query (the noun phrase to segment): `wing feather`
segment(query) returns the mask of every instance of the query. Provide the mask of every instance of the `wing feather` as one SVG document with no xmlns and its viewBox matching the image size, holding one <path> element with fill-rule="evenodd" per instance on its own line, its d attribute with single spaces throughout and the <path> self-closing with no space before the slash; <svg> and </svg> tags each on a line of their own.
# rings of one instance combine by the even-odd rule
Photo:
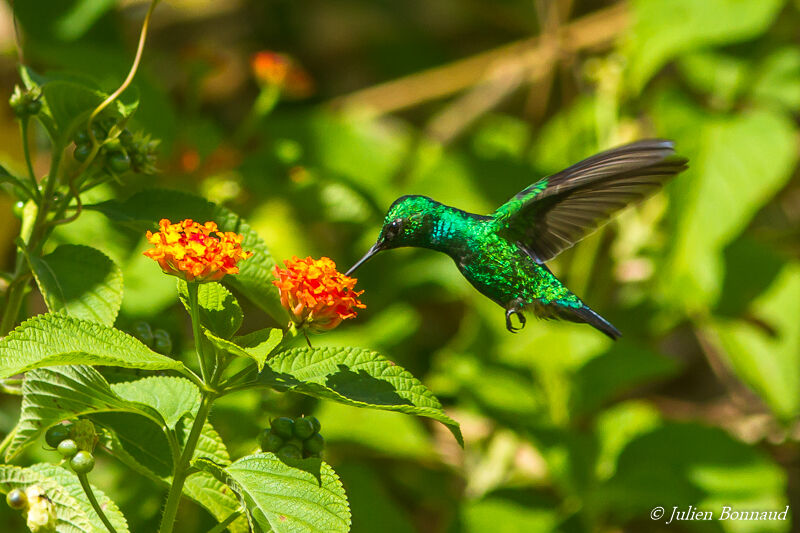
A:
<svg viewBox="0 0 800 533">
<path fill-rule="evenodd" d="M 612 214 L 630 204 L 641 200 L 654 192 L 667 181 L 687 167 L 687 160 L 676 156 L 672 141 L 655 139 L 636 142 L 595 155 L 560 172 L 537 182 L 519 193 L 496 211 L 493 216 L 510 238 L 520 243 L 539 262 L 548 261 L 606 223 Z"/>
</svg>

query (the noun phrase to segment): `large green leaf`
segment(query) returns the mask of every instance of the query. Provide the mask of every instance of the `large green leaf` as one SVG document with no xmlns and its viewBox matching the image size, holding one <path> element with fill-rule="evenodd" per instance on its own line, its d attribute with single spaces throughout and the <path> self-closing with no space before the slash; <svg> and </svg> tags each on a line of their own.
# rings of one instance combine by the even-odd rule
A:
<svg viewBox="0 0 800 533">
<path fill-rule="evenodd" d="M 177 191 L 153 189 L 140 192 L 124 201 L 113 200 L 86 207 L 103 213 L 113 220 L 133 227 L 143 232 L 148 229 L 152 230 L 160 219 L 167 218 L 173 221 L 177 221 L 189 218 L 202 222 L 214 220 L 222 231 L 230 231 L 242 234 L 244 238 L 242 244 L 243 248 L 253 252 L 253 256 L 239 263 L 240 271 L 238 275 L 225 276 L 224 282 L 238 289 L 254 303 L 272 316 L 280 324 L 287 322 L 286 313 L 281 305 L 278 290 L 271 282 L 273 279 L 272 270 L 275 264 L 264 242 L 242 218 L 223 207 L 214 204 L 200 197 Z"/>
<path fill-rule="evenodd" d="M 57 365 L 84 364 L 114 366 L 152 370 L 180 370 L 184 368 L 182 363 L 154 352 L 133 337 L 113 328 L 67 316 L 55 314 L 42 314 L 27 320 L 0 341 L 0 380 L 36 368 Z"/>
<path fill-rule="evenodd" d="M 156 424 L 145 418 L 125 413 L 99 413 L 91 416 L 92 420 L 108 430 L 106 445 L 115 457 L 137 472 L 165 486 L 171 482 L 172 461 L 169 444 L 164 434 Z M 241 507 L 239 501 L 227 486 L 206 472 L 199 472 L 188 477 L 184 486 L 184 494 L 206 508 L 220 522 Z M 217 464 L 226 465 L 230 463 L 230 458 L 222 440 L 211 424 L 207 422 L 204 426 L 194 455 L 194 459 L 209 458 Z M 184 442 L 191 428 L 191 419 L 189 418 L 177 425 L 180 441 Z M 243 533 L 248 531 L 246 519 L 240 518 L 229 528 L 232 533 Z"/>
<path fill-rule="evenodd" d="M 71 365 L 31 370 L 25 376 L 22 389 L 23 396 L 20 417 L 13 439 L 7 451 L 7 458 L 12 458 L 20 453 L 24 447 L 32 443 L 47 429 L 62 420 L 102 412 L 126 412 L 146 417 L 159 426 L 167 424 L 159 409 L 159 403 L 145 394 L 130 394 L 139 389 L 150 390 L 153 383 L 168 381 L 176 391 L 168 398 L 176 404 L 174 410 L 185 404 L 185 399 L 178 397 L 177 390 L 190 395 L 192 390 L 186 390 L 187 385 L 197 394 L 196 386 L 180 378 L 155 377 L 118 385 L 131 395 L 133 399 L 126 399 L 111 388 L 103 376 L 92 367 L 80 365 Z"/>
<path fill-rule="evenodd" d="M 87 500 L 76 476 L 62 468 L 48 464 L 37 464 L 28 469 L 7 465 L 0 465 L 0 491 L 6 493 L 14 489 L 24 490 L 31 486 L 39 486 L 54 505 L 57 519 L 56 526 L 57 533 L 108 533 L 106 528 Z M 128 528 L 124 517 L 116 505 L 102 492 L 94 488 L 94 493 L 107 516 L 119 533 L 127 532 Z"/>
<path fill-rule="evenodd" d="M 91 113 L 104 99 L 104 95 L 98 91 L 89 88 L 83 85 L 70 81 L 55 80 L 45 83 L 42 87 L 43 96 L 54 122 L 58 141 L 63 146 L 70 140 L 80 126 L 85 123 Z"/>
<path fill-rule="evenodd" d="M 200 320 L 203 325 L 216 335 L 227 339 L 233 336 L 241 326 L 243 319 L 243 313 L 237 300 L 228 290 L 218 283 L 203 283 L 198 286 L 198 302 L 200 309 Z M 188 286 L 185 281 L 179 280 L 178 289 L 181 300 L 186 310 L 190 313 Z"/>
<path fill-rule="evenodd" d="M 794 126 L 785 116 L 772 111 L 752 111 L 730 118 L 709 118 L 696 136 L 700 143 L 696 153 L 689 153 L 691 164 L 689 170 L 678 178 L 674 207 L 671 211 L 676 224 L 676 236 L 660 280 L 664 298 L 692 310 L 704 309 L 718 299 L 723 276 L 722 249 L 742 231 L 759 208 L 787 182 L 798 159 Z"/>
<path fill-rule="evenodd" d="M 121 270 L 114 262 L 99 250 L 86 246 L 66 244 L 60 246 L 53 252 L 43 257 L 30 256 L 30 262 L 35 278 L 50 311 L 55 312 L 63 311 L 69 315 L 109 326 L 113 325 L 121 305 L 123 292 L 123 282 Z"/>
<path fill-rule="evenodd" d="M 772 459 L 758 450 L 736 440 L 721 429 L 705 427 L 701 425 L 672 423 L 645 433 L 633 439 L 624 449 L 618 458 L 615 475 L 604 485 L 598 488 L 597 498 L 614 514 L 625 519 L 641 520 L 656 506 L 666 507 L 668 514 L 675 505 L 682 510 L 691 505 L 702 511 L 714 510 L 715 517 L 724 504 L 738 510 L 762 510 L 783 511 L 786 505 L 786 474 Z M 789 531 L 790 524 L 784 521 L 758 522 L 759 528 L 746 531 Z M 669 520 L 669 514 L 661 518 L 665 523 Z"/>
<path fill-rule="evenodd" d="M 350 527 L 350 512 L 345 493 L 338 477 L 330 466 L 316 459 L 292 460 L 283 461 L 272 453 L 262 453 L 244 457 L 223 468 L 209 461 L 201 460 L 193 464 L 210 473 L 227 484 L 244 499 L 252 516 L 257 523 L 267 525 L 276 533 L 348 532 Z"/>
<path fill-rule="evenodd" d="M 217 349 L 235 356 L 250 358 L 254 360 L 259 371 L 263 369 L 265 361 L 270 354 L 280 343 L 283 338 L 283 334 L 282 330 L 276 328 L 270 329 L 259 330 L 248 335 L 236 338 L 234 342 L 226 340 L 216 336 L 208 330 L 204 330 L 204 333 L 208 339 Z"/>
<path fill-rule="evenodd" d="M 91 531 L 106 533 L 107 529 L 88 501 L 84 491 L 76 475 L 65 468 L 45 463 L 31 465 L 30 470 L 44 476 L 57 483 L 73 497 L 79 503 L 80 509 L 91 521 Z M 108 496 L 92 485 L 93 492 L 105 515 L 117 531 L 119 533 L 128 532 L 127 521 L 118 507 Z"/>
<path fill-rule="evenodd" d="M 133 381 L 117 383 L 111 386 L 112 391 L 120 397 L 128 401 L 149 406 L 159 413 L 167 427 L 174 429 L 179 420 L 188 414 L 195 414 L 200 404 L 200 392 L 194 384 L 186 379 L 177 377 L 157 376 L 152 376 Z"/>
<path fill-rule="evenodd" d="M 373 351 L 357 348 L 315 348 L 301 347 L 277 353 L 270 360 L 260 375 L 260 383 L 281 390 L 290 390 L 359 407 L 366 407 L 406 413 L 432 418 L 445 424 L 459 442 L 463 443 L 458 423 L 446 415 L 439 400 L 419 381 L 406 370 Z"/>
<path fill-rule="evenodd" d="M 772 330 L 739 320 L 716 319 L 705 331 L 711 341 L 718 345 L 738 376 L 755 390 L 779 417 L 790 421 L 800 414 L 800 319 L 800 264 L 793 263 L 786 266 L 766 292 L 753 302 L 749 315 L 758 318 Z"/>
<path fill-rule="evenodd" d="M 640 89 L 660 67 L 680 53 L 704 47 L 742 41 L 763 32 L 772 22 L 784 4 L 784 0 L 765 0 L 753 1 L 731 0 L 673 0 L 666 2 L 659 0 L 634 0 L 633 5 L 634 24 L 626 47 L 629 63 L 629 73 L 634 89 Z"/>
</svg>

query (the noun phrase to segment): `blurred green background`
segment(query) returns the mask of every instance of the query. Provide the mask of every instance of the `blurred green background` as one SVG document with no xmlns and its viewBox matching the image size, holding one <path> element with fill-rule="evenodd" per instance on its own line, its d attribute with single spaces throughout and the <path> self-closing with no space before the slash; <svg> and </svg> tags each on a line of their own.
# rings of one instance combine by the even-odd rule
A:
<svg viewBox="0 0 800 533">
<path fill-rule="evenodd" d="M 277 258 L 329 255 L 344 270 L 373 243 L 387 205 L 402 194 L 423 194 L 466 210 L 487 213 L 533 181 L 604 148 L 651 135 L 673 139 L 691 167 L 655 196 L 559 256 L 550 267 L 570 288 L 625 333 L 617 344 L 587 326 L 531 320 L 517 336 L 506 332 L 502 310 L 470 288 L 447 257 L 426 251 L 402 250 L 381 254 L 358 272 L 368 309 L 314 344 L 350 344 L 378 349 L 426 383 L 462 425 L 466 446 L 461 450 L 445 428 L 426 420 L 267 392 L 233 395 L 211 415 L 234 457 L 252 450 L 259 429 L 277 414 L 314 413 L 329 444 L 326 458 L 341 476 L 351 502 L 354 532 L 494 533 L 643 531 L 766 532 L 800 531 L 800 243 L 800 181 L 798 174 L 800 90 L 800 0 L 639 0 L 619 3 L 589 0 L 164 0 L 157 9 L 136 87 L 142 100 L 135 124 L 162 140 L 161 172 L 152 178 L 93 192 L 94 199 L 127 195 L 149 185 L 195 191 L 246 216 Z M 24 62 L 39 70 L 72 70 L 87 74 L 112 91 L 128 71 L 147 3 L 135 0 L 28 0 L 15 2 Z M 142 255 L 143 236 L 125 232 L 97 214 L 86 213 L 52 240 L 99 246 L 124 268 L 126 294 L 118 324 L 123 330 L 139 319 L 169 330 L 179 350 L 191 341 L 184 315 L 175 302 L 174 282 Z M 155 531 L 163 493 L 102 454 L 93 481 L 118 503 L 135 531 Z M 307 72 L 313 86 L 306 94 L 287 94 L 266 117 L 252 111 L 260 89 L 248 62 L 261 49 L 286 53 Z M 718 514 L 724 504 L 739 510 L 791 510 L 786 521 L 652 522 L 651 508 L 691 505 Z M 12 9 L 0 7 L 0 92 L 6 100 L 18 78 Z M 24 166 L 16 123 L 8 106 L 0 106 L 0 159 L 12 169 Z M 12 265 L 17 224 L 10 198 L 0 196 L 0 267 Z M 206 531 L 214 523 L 188 501 L 179 514 L 179 531 Z M 18 398 L 4 396 L 0 418 L 3 433 L 17 420 Z M 245 328 L 270 326 L 265 314 L 250 306 Z M 22 523 L 3 506 L 0 525 L 11 532 Z M 37 169 L 48 168 L 43 136 L 36 154 Z M 25 460 L 52 460 L 51 453 L 32 449 Z M 43 304 L 34 297 L 28 313 L 43 312 Z"/>
</svg>

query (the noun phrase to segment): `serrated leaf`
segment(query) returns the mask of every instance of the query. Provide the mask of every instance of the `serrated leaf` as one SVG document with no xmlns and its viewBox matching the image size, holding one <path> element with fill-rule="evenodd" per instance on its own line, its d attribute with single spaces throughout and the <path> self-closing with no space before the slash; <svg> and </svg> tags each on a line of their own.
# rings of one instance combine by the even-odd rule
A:
<svg viewBox="0 0 800 533">
<path fill-rule="evenodd" d="M 151 370 L 180 370 L 184 368 L 182 363 L 152 351 L 134 337 L 115 329 L 91 322 L 57 314 L 42 314 L 27 320 L 0 341 L 0 380 L 36 368 L 57 365 L 82 364 L 113 366 Z"/>
<path fill-rule="evenodd" d="M 37 283 L 50 312 L 64 311 L 68 315 L 110 326 L 114 323 L 122 302 L 123 282 L 121 270 L 113 261 L 100 251 L 91 247 L 68 244 L 60 245 L 54 252 L 42 257 L 30 256 L 29 260 Z"/>
<path fill-rule="evenodd" d="M 12 459 L 50 427 L 62 420 L 100 412 L 119 411 L 134 413 L 162 423 L 160 414 L 145 403 L 137 404 L 123 399 L 113 391 L 101 374 L 90 366 L 75 365 L 36 369 L 27 373 L 23 382 L 22 391 L 23 396 L 20 417 L 13 439 L 7 451 L 7 458 Z"/>
<path fill-rule="evenodd" d="M 177 191 L 150 189 L 136 194 L 124 201 L 113 200 L 84 207 L 99 211 L 113 220 L 133 227 L 143 232 L 148 229 L 154 229 L 158 221 L 164 217 L 176 222 L 188 218 L 202 222 L 214 220 L 222 231 L 232 231 L 243 235 L 242 248 L 253 252 L 253 256 L 239 263 L 240 274 L 227 276 L 223 279 L 224 283 L 233 286 L 280 324 L 287 323 L 287 314 L 281 305 L 277 288 L 272 285 L 274 262 L 264 242 L 252 228 L 240 217 L 224 207 L 216 205 L 202 198 Z"/>
<path fill-rule="evenodd" d="M 54 504 L 57 518 L 56 529 L 59 533 L 107 533 L 107 530 L 85 497 L 76 476 L 60 467 L 48 464 L 37 464 L 30 468 L 23 468 L 7 465 L 0 465 L 0 491 L 6 493 L 14 489 L 24 490 L 33 485 L 41 487 L 45 494 Z M 103 493 L 95 488 L 94 492 L 107 515 L 119 533 L 127 532 L 128 528 L 124 517 L 114 503 Z"/>
<path fill-rule="evenodd" d="M 208 461 L 196 461 L 194 465 L 220 478 L 245 500 L 254 519 L 259 522 L 264 519 L 275 533 L 347 532 L 350 528 L 350 512 L 345 493 L 339 478 L 330 466 L 317 459 L 283 460 L 271 453 L 261 453 L 244 457 L 223 468 Z"/>
<path fill-rule="evenodd" d="M 134 381 L 112 384 L 111 388 L 118 396 L 128 401 L 150 406 L 159 413 L 168 427 L 173 430 L 178 421 L 187 414 L 195 414 L 200 404 L 200 393 L 197 387 L 186 379 L 177 377 L 153 376 Z"/>
<path fill-rule="evenodd" d="M 265 330 L 261 330 L 245 337 L 240 337 L 237 339 L 244 339 L 244 343 L 252 345 L 247 347 L 241 346 L 233 342 L 218 337 L 209 331 L 204 329 L 204 333 L 207 338 L 217 349 L 235 356 L 249 358 L 253 359 L 256 363 L 259 373 L 263 368 L 267 357 L 272 351 L 281 341 L 283 337 L 282 331 L 278 329 Z"/>
<path fill-rule="evenodd" d="M 432 418 L 445 424 L 459 442 L 464 445 L 458 423 L 446 415 L 439 400 L 418 380 L 407 371 L 374 351 L 358 348 L 335 348 L 331 347 L 315 348 L 302 347 L 280 352 L 274 355 L 260 375 L 260 383 L 281 390 L 290 390 L 359 407 L 366 407 L 406 413 Z"/>
<path fill-rule="evenodd" d="M 198 285 L 198 303 L 200 307 L 200 323 L 217 336 L 227 339 L 231 338 L 240 328 L 243 320 L 243 313 L 237 299 L 226 289 L 218 283 L 204 283 Z M 179 295 L 186 310 L 190 313 L 188 286 L 185 281 L 179 279 L 178 286 Z"/>
<path fill-rule="evenodd" d="M 82 511 L 91 521 L 92 530 L 101 533 L 106 533 L 107 529 L 88 501 L 76 475 L 64 468 L 46 463 L 31 465 L 30 470 L 44 476 L 57 483 L 77 501 Z M 119 533 L 128 532 L 128 527 L 127 521 L 118 507 L 108 496 L 92 485 L 93 492 L 105 515 L 117 531 Z"/>
<path fill-rule="evenodd" d="M 97 423 L 108 430 L 107 446 L 113 455 L 132 469 L 164 486 L 168 485 L 171 481 L 172 462 L 169 445 L 163 433 L 149 420 L 124 413 L 102 413 L 90 417 Z M 187 478 L 184 487 L 184 494 L 204 507 L 220 522 L 240 508 L 238 500 L 228 487 L 205 472 L 193 474 Z M 204 426 L 194 455 L 195 459 L 207 458 L 218 464 L 226 465 L 230 463 L 230 458 L 221 437 L 208 421 Z M 229 528 L 232 533 L 243 533 L 248 531 L 246 520 L 242 518 L 234 522 Z M 184 423 L 178 424 L 181 442 L 185 441 L 191 427 L 191 420 L 187 419 Z"/>
</svg>

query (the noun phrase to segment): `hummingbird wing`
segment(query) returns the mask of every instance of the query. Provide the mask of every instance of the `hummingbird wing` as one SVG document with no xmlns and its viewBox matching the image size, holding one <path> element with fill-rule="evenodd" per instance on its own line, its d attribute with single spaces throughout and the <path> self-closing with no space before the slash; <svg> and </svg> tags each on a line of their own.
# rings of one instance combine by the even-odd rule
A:
<svg viewBox="0 0 800 533">
<path fill-rule="evenodd" d="M 494 218 L 501 226 L 500 231 L 515 241 L 539 263 L 548 261 L 606 223 L 612 214 L 630 204 L 639 201 L 655 191 L 667 180 L 687 168 L 687 159 L 675 156 L 674 144 L 667 140 L 654 139 L 635 142 L 594 155 L 558 173 L 540 180 L 519 193 L 495 211 Z"/>
</svg>

